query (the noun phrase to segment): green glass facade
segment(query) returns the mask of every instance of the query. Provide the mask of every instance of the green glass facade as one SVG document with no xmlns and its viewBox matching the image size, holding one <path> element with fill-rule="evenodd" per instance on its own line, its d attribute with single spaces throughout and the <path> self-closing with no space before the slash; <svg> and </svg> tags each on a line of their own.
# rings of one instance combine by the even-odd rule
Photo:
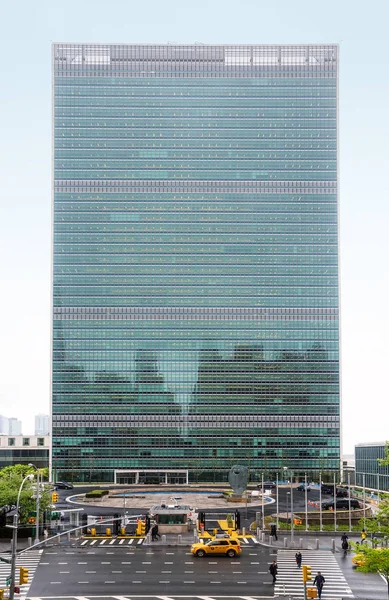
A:
<svg viewBox="0 0 389 600">
<path fill-rule="evenodd" d="M 362 487 L 385 491 L 389 491 L 389 466 L 381 466 L 378 461 L 386 458 L 385 451 L 386 443 L 383 442 L 379 443 L 370 443 L 359 444 L 355 446 L 355 481 L 357 486 Z"/>
<path fill-rule="evenodd" d="M 297 472 L 339 471 L 340 443 L 337 179 L 337 46 L 274 46 L 54 45 L 53 49 L 54 127 L 53 336 L 52 402 L 53 434 L 52 465 L 59 477 L 112 482 L 114 469 L 190 469 L 190 479 L 223 479 L 233 464 L 247 464 L 253 474 L 280 472 L 285 465 Z"/>
</svg>

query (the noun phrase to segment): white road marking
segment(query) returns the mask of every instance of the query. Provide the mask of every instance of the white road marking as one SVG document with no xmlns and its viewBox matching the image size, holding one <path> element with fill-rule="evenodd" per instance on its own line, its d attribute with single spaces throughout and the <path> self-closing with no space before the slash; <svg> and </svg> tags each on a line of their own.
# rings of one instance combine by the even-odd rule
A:
<svg viewBox="0 0 389 600">
<path fill-rule="evenodd" d="M 193 584 L 196 582 L 194 581 L 185 581 L 182 583 L 187 584 Z"/>
<path fill-rule="evenodd" d="M 114 544 L 116 540 L 117 539 L 114 539 L 108 543 L 111 545 Z"/>
<path fill-rule="evenodd" d="M 62 565 L 66 565 L 69 563 L 65 562 L 60 562 L 57 564 Z"/>
<path fill-rule="evenodd" d="M 109 561 L 103 562 L 102 560 L 101 564 L 111 564 L 111 562 Z"/>
<path fill-rule="evenodd" d="M 85 571 L 85 573 L 90 574 L 94 574 L 97 572 L 95 571 Z"/>
<path fill-rule="evenodd" d="M 90 544 L 91 545 L 93 545 L 97 543 L 97 540 L 93 540 Z"/>
<path fill-rule="evenodd" d="M 122 561 L 121 565 L 122 564 L 131 564 L 131 561 Z"/>
<path fill-rule="evenodd" d="M 79 562 L 76 564 L 87 564 L 87 562 Z"/>
<path fill-rule="evenodd" d="M 100 544 L 101 545 L 105 544 L 107 540 L 105 539 L 101 541 Z"/>
<path fill-rule="evenodd" d="M 121 575 L 122 571 L 114 570 L 116 571 L 112 571 L 113 575 L 115 573 L 120 573 Z"/>
<path fill-rule="evenodd" d="M 190 574 L 194 573 L 194 571 L 184 571 L 184 574 Z"/>
<path fill-rule="evenodd" d="M 134 584 L 140 584 L 143 582 L 139 580 L 139 581 L 134 580 L 134 581 L 131 582 Z"/>
<path fill-rule="evenodd" d="M 76 582 L 79 584 L 89 584 L 89 581 L 78 581 L 80 582 Z"/>
<path fill-rule="evenodd" d="M 61 582 L 57 581 L 53 582 L 50 582 L 50 584 L 61 584 Z"/>
<path fill-rule="evenodd" d="M 81 545 L 82 546 L 86 545 L 87 544 L 89 540 L 86 540 L 82 542 Z"/>
<path fill-rule="evenodd" d="M 122 545 L 124 543 L 125 539 L 124 538 L 119 541 L 119 545 Z"/>
<path fill-rule="evenodd" d="M 128 545 L 131 545 L 134 541 L 134 539 L 132 538 L 128 541 Z"/>
<path fill-rule="evenodd" d="M 105 581 L 104 584 L 115 584 L 115 581 Z"/>
<path fill-rule="evenodd" d="M 137 543 L 138 545 L 143 543 L 144 539 L 143 538 L 139 539 L 139 541 Z"/>
</svg>

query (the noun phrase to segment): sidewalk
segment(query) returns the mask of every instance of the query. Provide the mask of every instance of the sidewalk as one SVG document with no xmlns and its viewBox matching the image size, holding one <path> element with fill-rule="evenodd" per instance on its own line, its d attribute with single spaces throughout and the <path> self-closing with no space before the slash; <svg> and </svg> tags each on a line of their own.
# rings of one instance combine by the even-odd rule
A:
<svg viewBox="0 0 389 600">
<path fill-rule="evenodd" d="M 258 542 L 262 545 L 268 547 L 272 547 L 276 549 L 286 549 L 325 550 L 333 550 L 333 540 L 335 540 L 335 552 L 342 552 L 342 547 L 341 536 L 343 532 L 317 532 L 313 533 L 305 532 L 295 532 L 293 539 L 293 544 L 291 541 L 291 536 L 289 532 L 286 533 L 282 532 L 278 532 L 278 539 L 277 541 L 271 538 L 270 534 L 266 532 L 263 540 L 261 535 L 257 536 Z M 360 542 L 360 537 L 350 535 L 348 542 Z"/>
</svg>

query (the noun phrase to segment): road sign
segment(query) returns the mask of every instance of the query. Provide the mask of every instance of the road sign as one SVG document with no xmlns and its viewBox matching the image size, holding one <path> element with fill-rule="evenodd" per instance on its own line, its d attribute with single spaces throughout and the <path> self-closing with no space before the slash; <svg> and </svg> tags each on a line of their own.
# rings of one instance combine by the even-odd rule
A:
<svg viewBox="0 0 389 600">
<path fill-rule="evenodd" d="M 10 564 L 11 563 L 11 559 L 10 558 L 8 559 L 9 558 L 0 557 L 0 561 L 3 562 Z"/>
<path fill-rule="evenodd" d="M 6 584 L 8 587 L 11 583 L 11 576 L 8 576 L 6 579 Z"/>
</svg>

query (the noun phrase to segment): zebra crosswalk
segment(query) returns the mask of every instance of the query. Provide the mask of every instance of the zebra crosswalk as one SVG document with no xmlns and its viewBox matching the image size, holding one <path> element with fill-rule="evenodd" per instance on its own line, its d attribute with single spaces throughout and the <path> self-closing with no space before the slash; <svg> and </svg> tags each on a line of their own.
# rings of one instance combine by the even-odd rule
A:
<svg viewBox="0 0 389 600">
<path fill-rule="evenodd" d="M 89 546 L 139 546 L 143 544 L 146 538 L 94 538 L 88 538 L 80 541 L 80 545 L 84 547 Z"/>
<path fill-rule="evenodd" d="M 17 598 L 22 598 L 26 597 L 43 552 L 42 550 L 28 551 L 16 557 L 15 582 L 15 586 L 20 587 L 20 595 L 14 596 Z M 11 565 L 0 561 L 0 588 L 7 590 L 7 579 L 10 575 L 11 571 Z M 19 585 L 19 568 L 21 567 L 28 569 L 28 583 L 26 584 Z M 3 554 L 2 557 L 8 560 L 10 559 L 10 554 Z"/>
<path fill-rule="evenodd" d="M 90 546 L 98 547 L 103 546 L 120 546 L 124 547 L 131 546 L 135 547 L 143 545 L 145 541 L 145 538 L 87 538 L 78 540 L 79 545 L 83 547 Z M 259 545 L 259 541 L 254 536 L 248 537 L 239 537 L 239 541 L 242 547 L 249 546 L 255 546 Z M 207 538 L 200 538 L 198 539 L 204 543 L 211 541 Z M 189 546 L 194 540 L 193 541 L 187 541 Z"/>
<path fill-rule="evenodd" d="M 352 591 L 343 574 L 332 552 L 328 551 L 302 551 L 302 564 L 311 566 L 312 570 L 312 580 L 307 587 L 313 587 L 313 579 L 319 570 L 325 578 L 325 584 L 323 590 L 324 597 L 328 599 L 338 599 L 354 598 Z M 296 550 L 278 550 L 277 555 L 277 564 L 278 568 L 277 581 L 274 587 L 275 595 L 290 595 L 296 598 L 304 598 L 304 590 L 302 578 L 302 570 L 296 566 L 295 555 Z"/>
</svg>

